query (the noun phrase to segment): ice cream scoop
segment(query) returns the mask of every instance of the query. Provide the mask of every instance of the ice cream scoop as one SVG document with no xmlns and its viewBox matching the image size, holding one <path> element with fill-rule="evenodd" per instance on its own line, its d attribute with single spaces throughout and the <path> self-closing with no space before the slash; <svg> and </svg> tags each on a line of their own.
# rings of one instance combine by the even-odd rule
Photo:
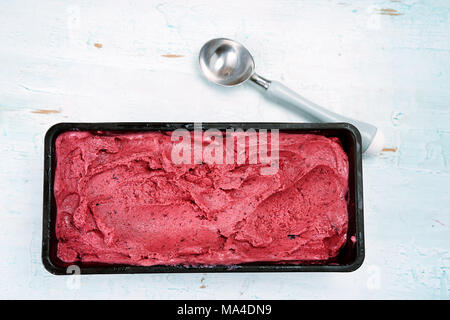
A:
<svg viewBox="0 0 450 320">
<path fill-rule="evenodd" d="M 372 155 L 380 153 L 383 146 L 384 138 L 381 130 L 371 124 L 350 118 L 337 114 L 318 105 L 308 100 L 289 88 L 277 81 L 272 81 L 262 77 L 255 73 L 255 64 L 253 58 L 248 50 L 241 44 L 233 40 L 222 38 L 207 41 L 200 50 L 199 59 L 200 66 L 203 73 L 207 79 L 217 84 L 225 86 L 234 86 L 249 80 L 264 88 L 266 96 L 279 103 L 286 104 L 303 113 L 321 122 L 347 122 L 357 127 L 361 134 L 362 140 L 362 152 Z"/>
</svg>

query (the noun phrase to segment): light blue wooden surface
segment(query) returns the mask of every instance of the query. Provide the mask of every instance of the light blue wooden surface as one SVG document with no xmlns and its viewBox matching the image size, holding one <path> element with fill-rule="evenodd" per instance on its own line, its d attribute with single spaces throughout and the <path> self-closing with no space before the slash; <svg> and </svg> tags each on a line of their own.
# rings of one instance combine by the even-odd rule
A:
<svg viewBox="0 0 450 320">
<path fill-rule="evenodd" d="M 0 298 L 293 298 L 405 298 L 448 299 L 450 264 L 450 3 L 445 0 L 349 1 L 165 1 L 0 1 L 0 204 Z M 68 121 L 302 121 L 301 117 L 269 102 L 250 84 L 231 89 L 219 88 L 202 80 L 197 67 L 197 52 L 204 41 L 220 35 L 242 41 L 254 54 L 258 72 L 267 77 L 280 80 L 310 99 L 337 112 L 371 122 L 381 128 L 386 136 L 385 151 L 378 157 L 364 159 L 364 176 L 366 259 L 362 267 L 354 273 L 266 274 L 176 274 L 83 276 L 79 285 L 74 286 L 70 277 L 55 277 L 44 271 L 40 258 L 42 209 L 43 139 L 46 130 L 54 123 Z"/>
</svg>

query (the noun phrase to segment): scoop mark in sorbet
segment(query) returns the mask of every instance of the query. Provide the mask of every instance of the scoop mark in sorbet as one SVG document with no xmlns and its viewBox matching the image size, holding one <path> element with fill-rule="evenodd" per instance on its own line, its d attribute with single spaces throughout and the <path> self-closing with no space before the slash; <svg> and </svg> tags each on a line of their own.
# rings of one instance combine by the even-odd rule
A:
<svg viewBox="0 0 450 320">
<path fill-rule="evenodd" d="M 210 129 L 203 131 L 200 124 L 195 124 L 193 133 L 185 129 L 180 129 L 174 130 L 171 136 L 171 142 L 177 142 L 173 144 L 171 155 L 172 162 L 177 165 L 184 164 L 243 164 L 247 163 L 252 164 L 260 164 L 264 166 L 260 168 L 261 175 L 273 175 L 277 173 L 279 168 L 279 129 L 271 129 L 269 135 L 267 129 L 260 129 L 257 131 L 252 128 L 246 130 L 238 129 L 228 129 L 224 131 L 216 129 Z"/>
</svg>

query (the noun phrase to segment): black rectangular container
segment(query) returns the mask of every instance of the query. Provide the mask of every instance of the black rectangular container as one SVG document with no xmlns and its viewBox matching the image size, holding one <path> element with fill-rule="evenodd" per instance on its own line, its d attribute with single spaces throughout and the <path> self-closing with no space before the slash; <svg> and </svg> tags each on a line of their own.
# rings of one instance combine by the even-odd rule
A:
<svg viewBox="0 0 450 320">
<path fill-rule="evenodd" d="M 323 264 L 312 263 L 299 264 L 249 263 L 230 266 L 219 265 L 214 266 L 141 266 L 93 264 L 78 264 L 81 274 L 112 274 L 135 273 L 214 272 L 347 272 L 356 270 L 362 263 L 364 259 L 363 200 L 361 143 L 360 132 L 349 123 L 201 123 L 204 130 L 212 128 L 223 130 L 230 128 L 255 129 L 278 129 L 282 132 L 290 132 L 319 134 L 329 137 L 336 137 L 340 140 L 349 160 L 349 200 L 348 205 L 349 221 L 347 241 L 334 261 Z M 58 135 L 67 131 L 113 131 L 117 132 L 156 131 L 172 131 L 179 128 L 194 129 L 194 123 L 61 123 L 53 126 L 47 131 L 45 138 L 44 184 L 43 201 L 43 229 L 42 258 L 44 266 L 50 273 L 59 275 L 72 274 L 67 270 L 70 265 L 57 258 L 57 240 L 55 230 L 56 213 L 57 213 L 53 189 L 56 162 L 55 151 L 55 141 Z"/>
</svg>

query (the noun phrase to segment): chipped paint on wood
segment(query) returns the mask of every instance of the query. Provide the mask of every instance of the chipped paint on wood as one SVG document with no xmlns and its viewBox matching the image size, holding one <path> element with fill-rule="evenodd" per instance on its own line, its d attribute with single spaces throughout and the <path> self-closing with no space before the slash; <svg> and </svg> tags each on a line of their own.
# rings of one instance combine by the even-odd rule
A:
<svg viewBox="0 0 450 320">
<path fill-rule="evenodd" d="M 35 109 L 37 110 L 33 110 L 30 112 L 37 114 L 56 114 L 61 112 L 58 110 L 39 109 Z"/>
<path fill-rule="evenodd" d="M 394 9 L 378 9 L 377 12 L 378 14 L 385 15 L 396 16 L 401 15 L 403 14 Z"/>
<path fill-rule="evenodd" d="M 162 57 L 171 58 L 180 58 L 185 56 L 178 54 L 177 54 L 163 54 Z"/>
<path fill-rule="evenodd" d="M 397 148 L 384 148 L 383 147 L 382 152 L 396 152 L 397 150 Z"/>
<path fill-rule="evenodd" d="M 200 288 L 202 288 L 202 289 L 206 288 L 206 285 L 204 283 L 205 278 L 203 276 L 201 279 L 201 284 Z"/>
</svg>

